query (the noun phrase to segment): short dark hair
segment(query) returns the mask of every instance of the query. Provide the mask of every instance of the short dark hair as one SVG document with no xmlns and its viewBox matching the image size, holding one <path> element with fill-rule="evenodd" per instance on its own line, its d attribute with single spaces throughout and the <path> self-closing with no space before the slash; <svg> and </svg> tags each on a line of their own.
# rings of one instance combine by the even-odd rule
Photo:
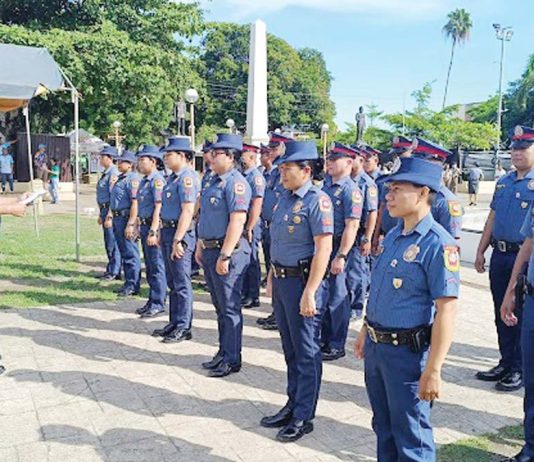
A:
<svg viewBox="0 0 534 462">
<path fill-rule="evenodd" d="M 318 181 L 322 181 L 324 178 L 324 162 L 322 158 L 314 160 L 306 160 L 297 162 L 297 165 L 302 169 L 306 167 L 310 167 L 312 173 L 311 174 L 312 179 Z"/>
</svg>

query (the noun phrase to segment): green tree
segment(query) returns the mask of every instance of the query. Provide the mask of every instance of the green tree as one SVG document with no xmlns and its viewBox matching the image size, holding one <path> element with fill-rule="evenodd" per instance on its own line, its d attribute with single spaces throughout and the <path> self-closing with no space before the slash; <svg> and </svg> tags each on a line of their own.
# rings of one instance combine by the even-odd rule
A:
<svg viewBox="0 0 534 462">
<path fill-rule="evenodd" d="M 443 100 L 442 109 L 445 108 L 451 71 L 453 63 L 456 45 L 461 45 L 469 41 L 471 29 L 473 25 L 470 15 L 466 10 L 461 8 L 450 12 L 447 17 L 448 21 L 443 27 L 442 31 L 447 38 L 451 39 L 452 42 L 450 60 L 447 75 Z"/>
<path fill-rule="evenodd" d="M 373 103 L 369 105 L 366 105 L 367 113 L 368 118 L 369 116 L 369 123 L 370 127 L 374 127 L 374 122 L 378 119 L 380 119 L 383 114 L 383 111 L 380 111 L 377 104 Z"/>
<path fill-rule="evenodd" d="M 494 95 L 485 101 L 476 104 L 467 111 L 467 115 L 468 115 L 471 121 L 479 123 L 489 122 L 490 123 L 495 123 L 497 117 L 498 95 Z"/>
</svg>

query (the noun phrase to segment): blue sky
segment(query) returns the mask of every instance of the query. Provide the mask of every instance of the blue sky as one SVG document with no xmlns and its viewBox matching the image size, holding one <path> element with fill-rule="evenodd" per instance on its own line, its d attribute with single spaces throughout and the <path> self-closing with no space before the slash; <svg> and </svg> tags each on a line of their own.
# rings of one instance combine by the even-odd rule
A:
<svg viewBox="0 0 534 462">
<path fill-rule="evenodd" d="M 404 104 L 408 110 L 414 105 L 410 93 L 428 81 L 434 81 L 432 107 L 440 109 L 450 52 L 450 42 L 446 41 L 441 31 L 449 11 L 461 7 L 469 11 L 474 24 L 470 42 L 457 49 L 449 90 L 448 104 L 465 103 L 483 100 L 497 91 L 499 67 L 500 43 L 495 37 L 492 22 L 514 27 L 513 41 L 507 43 L 505 82 L 519 78 L 525 67 L 529 55 L 534 52 L 532 33 L 534 22 L 534 1 L 528 0 L 269 0 L 200 0 L 208 20 L 248 23 L 260 18 L 266 22 L 268 31 L 284 39 L 296 48 L 311 47 L 321 50 L 334 80 L 331 93 L 337 109 L 336 123 L 344 128 L 344 121 L 353 121 L 357 106 L 374 103 L 387 112 L 401 112 Z"/>
</svg>

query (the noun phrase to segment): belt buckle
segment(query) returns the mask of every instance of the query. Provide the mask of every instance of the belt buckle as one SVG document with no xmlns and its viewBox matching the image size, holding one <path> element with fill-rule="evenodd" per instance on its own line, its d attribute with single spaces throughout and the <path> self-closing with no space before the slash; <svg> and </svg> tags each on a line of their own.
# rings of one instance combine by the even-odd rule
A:
<svg viewBox="0 0 534 462">
<path fill-rule="evenodd" d="M 497 241 L 497 244 L 498 250 L 504 253 L 505 253 L 507 249 L 506 242 L 504 241 Z"/>
<path fill-rule="evenodd" d="M 375 342 L 373 343 L 378 343 L 378 341 L 375 329 L 372 327 L 367 323 L 366 324 L 367 328 L 369 337 L 370 337 L 371 341 Z"/>
<path fill-rule="evenodd" d="M 203 239 L 201 239 L 200 242 L 201 247 L 203 250 L 206 249 L 206 246 Z"/>
</svg>

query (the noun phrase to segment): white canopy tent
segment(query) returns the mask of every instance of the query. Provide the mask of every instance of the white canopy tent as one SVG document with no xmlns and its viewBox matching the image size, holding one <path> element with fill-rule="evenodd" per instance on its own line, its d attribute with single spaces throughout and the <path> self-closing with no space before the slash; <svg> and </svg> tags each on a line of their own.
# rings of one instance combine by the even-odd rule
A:
<svg viewBox="0 0 534 462">
<path fill-rule="evenodd" d="M 80 231 L 79 208 L 79 95 L 78 91 L 49 53 L 47 49 L 42 48 L 5 44 L 0 44 L 0 62 L 5 63 L 0 69 L 0 112 L 7 112 L 19 108 L 23 108 L 26 124 L 30 181 L 32 191 L 34 176 L 30 129 L 29 106 L 31 99 L 46 92 L 67 91 L 71 93 L 74 106 L 75 156 L 75 183 L 76 205 L 75 225 L 76 241 L 76 259 L 80 262 Z M 39 233 L 36 209 L 34 204 L 34 221 L 36 233 Z"/>
</svg>

